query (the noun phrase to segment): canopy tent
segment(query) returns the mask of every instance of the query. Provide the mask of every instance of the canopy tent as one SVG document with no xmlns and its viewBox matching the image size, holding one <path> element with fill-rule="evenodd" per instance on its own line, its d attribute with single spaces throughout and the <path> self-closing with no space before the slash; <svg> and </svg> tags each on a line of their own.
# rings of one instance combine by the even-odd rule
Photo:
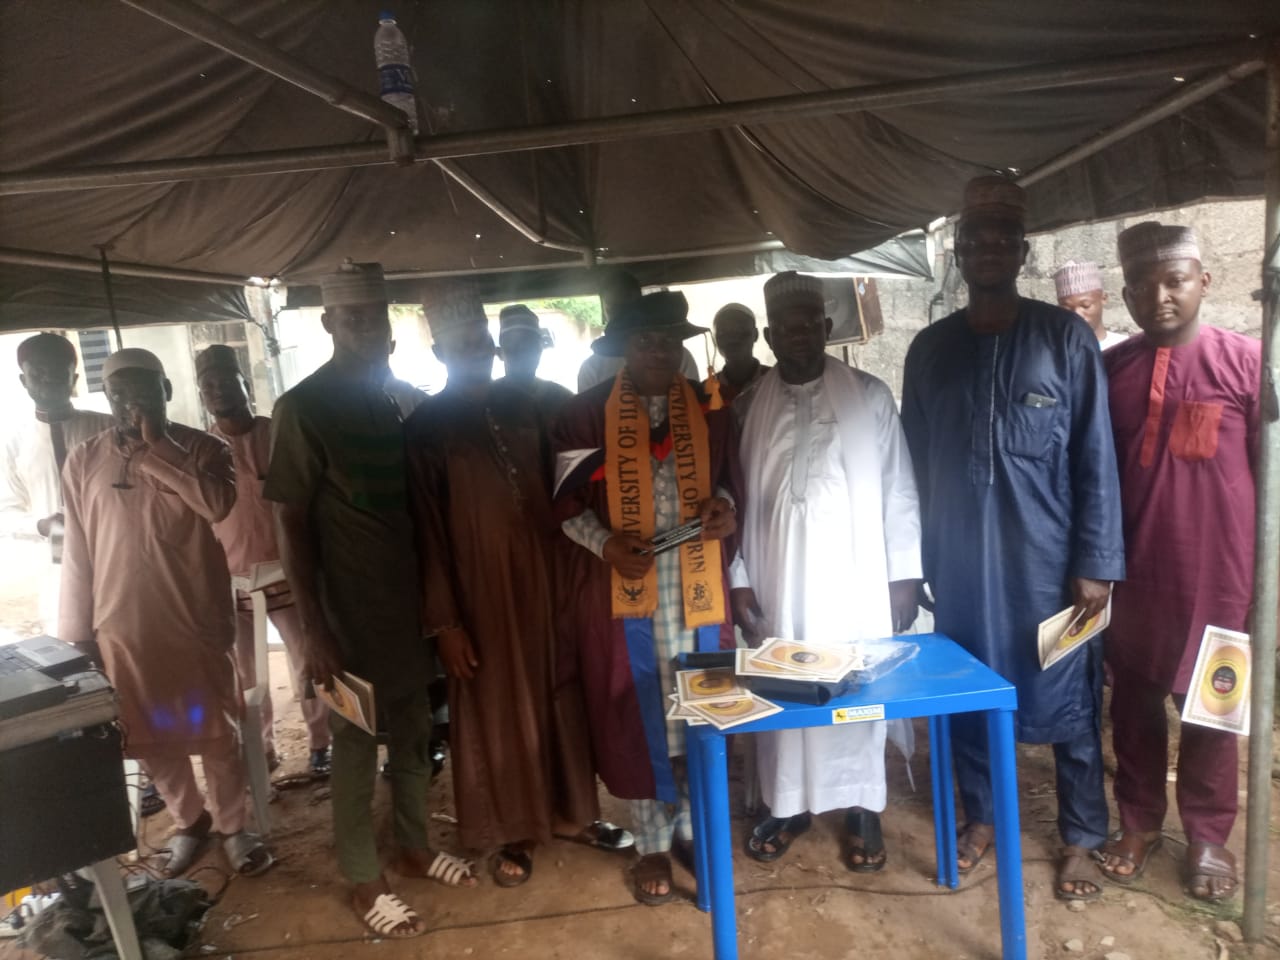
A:
<svg viewBox="0 0 1280 960">
<path fill-rule="evenodd" d="M 60 257 L 91 263 L 103 247 L 135 275 L 163 272 L 200 312 L 218 283 L 257 275 L 305 284 L 346 257 L 381 261 L 394 275 L 505 274 L 618 262 L 674 264 L 701 256 L 786 250 L 827 261 L 847 256 L 953 212 L 963 181 L 981 171 L 1008 170 L 1029 186 L 1030 228 L 1041 229 L 1221 197 L 1268 195 L 1268 245 L 1280 234 L 1280 5 L 1271 0 L 1215 4 L 1142 0 L 1041 4 L 1004 0 L 906 5 L 899 0 L 545 0 L 402 0 L 394 5 L 413 49 L 425 134 L 413 142 L 373 97 L 372 36 L 381 4 L 372 0 L 45 0 L 0 5 L 0 262 L 53 272 Z M 1280 430 L 1271 416 L 1263 426 L 1254 652 L 1265 664 L 1274 653 L 1280 524 Z M 1251 850 L 1266 849 L 1270 724 L 1255 708 L 1248 832 Z M 1280 248 L 1270 247 L 1263 400 L 1274 415 Z M 1257 940 L 1265 919 L 1265 859 L 1249 856 L 1244 932 Z M 1255 697 L 1269 705 L 1273 676 L 1254 671 Z M 1262 70 L 1270 55 L 1270 114 Z"/>
<path fill-rule="evenodd" d="M 392 165 L 383 128 L 349 112 L 376 87 L 371 43 L 380 4 L 367 0 L 211 0 L 201 7 L 186 0 L 50 1 L 0 6 L 0 246 L 14 251 L 94 260 L 104 244 L 113 260 L 205 275 L 310 281 L 345 257 L 382 261 L 392 274 L 507 273 L 608 262 L 693 261 L 701 254 L 746 255 L 778 248 L 826 260 L 847 256 L 952 212 L 963 180 L 992 168 L 1031 174 L 1099 134 L 1176 98 L 1168 118 L 1030 185 L 1033 229 L 1215 197 L 1258 195 L 1262 190 L 1260 36 L 1280 29 L 1280 6 L 1258 2 L 1226 6 L 1091 0 L 1058 8 L 1007 0 L 947 4 L 908 16 L 899 2 L 727 3 L 722 0 L 566 0 L 538 4 L 420 0 L 393 5 L 415 52 L 423 130 L 412 165 Z M 170 25 L 203 13 L 229 26 L 223 48 L 255 38 L 285 64 L 322 76 L 345 110 Z M 817 103 L 827 91 L 851 91 L 842 112 Z M 188 288 L 193 300 L 226 299 L 213 285 Z M 522 290 L 520 273 L 492 285 Z"/>
</svg>

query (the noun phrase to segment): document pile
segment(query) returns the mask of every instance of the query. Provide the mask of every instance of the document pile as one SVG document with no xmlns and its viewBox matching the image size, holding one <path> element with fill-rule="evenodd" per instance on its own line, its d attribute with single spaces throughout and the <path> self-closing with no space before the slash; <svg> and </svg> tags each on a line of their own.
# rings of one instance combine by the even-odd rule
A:
<svg viewBox="0 0 1280 960">
<path fill-rule="evenodd" d="M 684 719 L 691 725 L 710 723 L 718 729 L 724 729 L 772 715 L 780 711 L 781 707 L 752 693 L 739 683 L 731 666 L 707 669 L 680 670 L 676 674 L 678 692 L 670 697 L 672 703 L 667 714 L 668 719 Z"/>
</svg>

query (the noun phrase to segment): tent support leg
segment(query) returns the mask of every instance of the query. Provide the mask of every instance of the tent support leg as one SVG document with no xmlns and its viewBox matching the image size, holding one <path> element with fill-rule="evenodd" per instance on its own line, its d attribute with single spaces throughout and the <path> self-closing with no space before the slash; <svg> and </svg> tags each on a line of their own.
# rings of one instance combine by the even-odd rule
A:
<svg viewBox="0 0 1280 960">
<path fill-rule="evenodd" d="M 1263 274 L 1264 309 L 1262 339 L 1262 368 L 1260 388 L 1261 422 L 1257 485 L 1257 534 L 1255 558 L 1254 612 L 1251 636 L 1252 656 L 1251 726 L 1249 745 L 1247 828 L 1243 929 L 1246 940 L 1259 943 L 1266 933 L 1267 874 L 1276 662 L 1277 622 L 1280 609 L 1280 412 L 1277 408 L 1277 385 L 1280 380 L 1280 257 L 1280 41 L 1274 41 L 1269 55 L 1265 167 L 1266 175 L 1266 217 Z"/>
</svg>

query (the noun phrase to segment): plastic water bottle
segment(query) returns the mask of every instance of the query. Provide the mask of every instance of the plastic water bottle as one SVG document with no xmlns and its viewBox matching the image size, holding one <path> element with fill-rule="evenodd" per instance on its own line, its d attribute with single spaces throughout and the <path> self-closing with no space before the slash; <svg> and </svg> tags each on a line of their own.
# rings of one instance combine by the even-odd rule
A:
<svg viewBox="0 0 1280 960">
<path fill-rule="evenodd" d="M 419 133 L 419 126 L 414 79 L 407 40 L 398 26 L 393 13 L 384 10 L 379 16 L 380 23 L 374 38 L 374 51 L 379 74 L 380 94 L 382 100 L 405 113 L 414 134 Z"/>
</svg>

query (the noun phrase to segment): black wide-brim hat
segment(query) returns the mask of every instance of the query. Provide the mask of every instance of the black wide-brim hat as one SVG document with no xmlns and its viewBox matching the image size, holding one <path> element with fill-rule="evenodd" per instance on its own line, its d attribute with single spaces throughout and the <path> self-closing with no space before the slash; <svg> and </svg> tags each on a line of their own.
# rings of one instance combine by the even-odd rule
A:
<svg viewBox="0 0 1280 960">
<path fill-rule="evenodd" d="M 592 349 L 595 354 L 607 357 L 623 357 L 629 336 L 639 332 L 664 332 L 677 336 L 683 340 L 709 332 L 707 328 L 696 326 L 688 321 L 688 303 L 684 294 L 676 292 L 658 292 L 643 296 L 623 307 L 607 326 L 604 335 L 593 342 Z"/>
</svg>

